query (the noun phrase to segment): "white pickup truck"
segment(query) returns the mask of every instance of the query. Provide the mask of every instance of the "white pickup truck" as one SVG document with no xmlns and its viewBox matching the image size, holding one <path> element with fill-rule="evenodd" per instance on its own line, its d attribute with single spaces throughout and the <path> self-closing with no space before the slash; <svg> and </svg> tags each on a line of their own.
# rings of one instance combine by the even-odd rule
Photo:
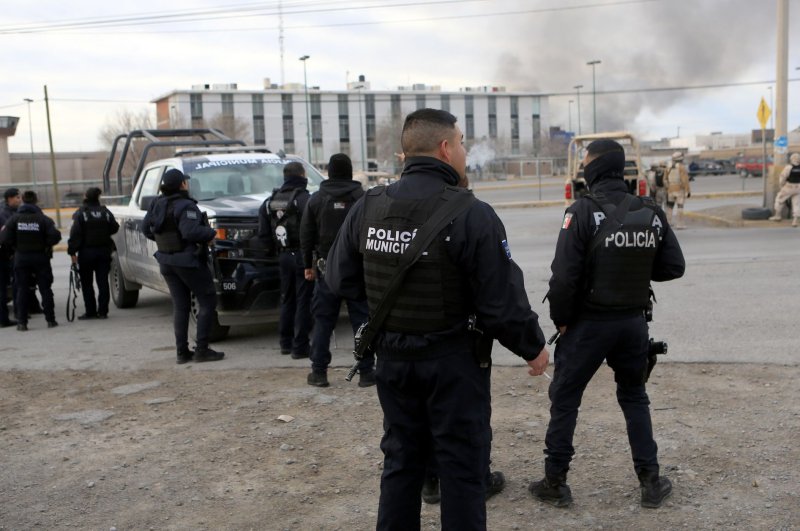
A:
<svg viewBox="0 0 800 531">
<path fill-rule="evenodd" d="M 280 296 L 279 270 L 276 257 L 268 255 L 258 236 L 258 208 L 283 182 L 283 167 L 291 161 L 301 162 L 305 167 L 310 192 L 316 191 L 323 177 L 313 166 L 295 156 L 271 153 L 263 147 L 246 147 L 243 142 L 230 139 L 217 130 L 192 129 L 188 130 L 140 130 L 117 136 L 104 170 L 104 184 L 107 192 L 111 190 L 112 168 L 116 165 L 116 189 L 122 194 L 127 186 L 133 186 L 126 205 L 108 206 L 121 226 L 115 237 L 110 276 L 112 299 L 118 308 L 135 307 L 142 286 L 169 293 L 154 256 L 156 244 L 144 236 L 141 224 L 149 206 L 157 194 L 163 172 L 175 168 L 190 176 L 190 193 L 217 233 L 208 264 L 213 273 L 218 300 L 211 340 L 218 341 L 227 336 L 230 326 L 275 322 L 279 316 Z M 129 155 L 140 152 L 135 161 L 128 161 Z M 124 174 L 127 167 L 135 167 L 128 177 Z M 124 139 L 125 143 L 117 157 L 117 147 Z M 148 162 L 151 154 L 161 158 Z M 172 156 L 164 156 L 168 149 Z M 192 322 L 195 316 L 193 303 Z"/>
</svg>

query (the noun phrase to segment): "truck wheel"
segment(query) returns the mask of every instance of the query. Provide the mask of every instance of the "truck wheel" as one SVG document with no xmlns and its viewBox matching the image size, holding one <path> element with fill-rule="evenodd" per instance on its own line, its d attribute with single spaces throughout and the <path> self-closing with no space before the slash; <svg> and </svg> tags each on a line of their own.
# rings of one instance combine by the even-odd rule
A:
<svg viewBox="0 0 800 531">
<path fill-rule="evenodd" d="M 771 210 L 767 208 L 757 207 L 753 207 L 751 208 L 746 208 L 742 210 L 742 218 L 746 220 L 765 220 L 769 218 L 772 214 Z"/>
<path fill-rule="evenodd" d="M 132 308 L 138 303 L 139 290 L 126 290 L 122 271 L 117 254 L 115 251 L 111 258 L 111 265 L 109 275 L 109 281 L 112 298 L 114 303 L 117 308 Z"/>
<path fill-rule="evenodd" d="M 215 310 L 212 322 L 211 329 L 209 335 L 209 342 L 216 342 L 224 340 L 229 335 L 230 326 L 224 326 L 219 323 L 217 312 Z M 191 299 L 190 324 L 190 335 L 196 339 L 197 314 L 198 308 L 197 300 L 194 294 L 192 294 Z"/>
</svg>

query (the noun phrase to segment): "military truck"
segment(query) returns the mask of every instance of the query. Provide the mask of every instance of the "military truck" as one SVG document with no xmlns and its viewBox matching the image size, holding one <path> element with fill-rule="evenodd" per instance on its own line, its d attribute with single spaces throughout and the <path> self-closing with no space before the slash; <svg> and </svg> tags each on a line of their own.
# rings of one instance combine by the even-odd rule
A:
<svg viewBox="0 0 800 531">
<path fill-rule="evenodd" d="M 232 139 L 215 129 L 182 129 L 178 130 L 138 130 L 120 135 L 115 139 L 103 172 L 106 195 L 111 195 L 113 176 L 122 206 L 109 205 L 121 228 L 114 237 L 110 282 L 113 303 L 119 308 L 130 308 L 137 304 L 139 292 L 142 286 L 169 293 L 154 256 L 156 245 L 142 233 L 142 221 L 150 205 L 157 195 L 162 175 L 173 167 L 189 175 L 190 195 L 198 201 L 199 208 L 207 215 L 210 226 L 216 230 L 216 238 L 212 243 L 208 267 L 212 270 L 218 301 L 211 336 L 211 341 L 218 341 L 227 336 L 231 326 L 276 322 L 279 316 L 280 298 L 279 266 L 276 256 L 268 254 L 258 236 L 258 208 L 283 181 L 283 167 L 291 161 L 301 162 L 305 168 L 310 192 L 317 190 L 324 177 L 310 164 L 296 156 L 270 152 L 264 147 L 246 146 L 244 142 Z M 196 303 L 192 301 L 191 324 L 196 325 Z"/>
<path fill-rule="evenodd" d="M 630 193 L 639 196 L 644 196 L 648 194 L 648 186 L 646 176 L 646 171 L 642 166 L 639 145 L 632 133 L 626 132 L 608 132 L 575 136 L 570 142 L 568 149 L 568 176 L 565 185 L 565 200 L 568 205 L 589 192 L 583 173 L 583 166 L 582 161 L 585 155 L 586 148 L 592 141 L 600 139 L 611 139 L 617 141 L 624 147 L 626 154 L 624 177 Z"/>
</svg>

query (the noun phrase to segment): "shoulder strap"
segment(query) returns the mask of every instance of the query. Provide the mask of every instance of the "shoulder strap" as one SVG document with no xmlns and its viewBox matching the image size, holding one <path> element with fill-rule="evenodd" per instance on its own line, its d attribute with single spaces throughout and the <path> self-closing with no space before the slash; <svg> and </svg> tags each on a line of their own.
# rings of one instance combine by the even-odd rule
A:
<svg viewBox="0 0 800 531">
<path fill-rule="evenodd" d="M 394 304 L 400 287 L 408 270 L 421 256 L 423 252 L 437 235 L 456 217 L 468 208 L 475 200 L 473 193 L 453 188 L 446 188 L 443 198 L 446 203 L 435 211 L 431 218 L 419 229 L 409 246 L 401 256 L 392 281 L 387 288 L 367 326 L 362 333 L 361 340 L 355 355 L 359 360 L 373 341 Z"/>
<path fill-rule="evenodd" d="M 602 222 L 598 231 L 593 238 L 588 251 L 590 255 L 610 233 L 620 227 L 631 206 L 634 196 L 628 193 L 623 200 L 615 209 L 611 209 L 609 203 L 602 203 L 595 197 L 589 194 L 586 197 L 592 201 L 601 208 L 607 218 Z"/>
</svg>

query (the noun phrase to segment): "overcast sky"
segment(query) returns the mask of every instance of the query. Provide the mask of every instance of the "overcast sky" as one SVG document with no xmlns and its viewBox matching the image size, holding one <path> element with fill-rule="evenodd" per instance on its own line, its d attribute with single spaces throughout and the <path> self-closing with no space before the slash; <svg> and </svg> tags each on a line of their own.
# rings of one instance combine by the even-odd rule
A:
<svg viewBox="0 0 800 531">
<path fill-rule="evenodd" d="M 576 100 L 573 87 L 581 83 L 581 130 L 592 132 L 592 68 L 585 62 L 600 59 L 596 72 L 598 130 L 631 129 L 648 139 L 710 133 L 743 133 L 757 127 L 756 112 L 761 96 L 770 101 L 769 81 L 776 76 L 776 0 L 359 0 L 282 0 L 285 82 L 303 82 L 303 69 L 298 57 L 307 54 L 308 85 L 338 91 L 364 73 L 375 90 L 419 83 L 455 90 L 465 86 L 502 85 L 509 90 L 550 94 L 551 124 L 568 128 L 569 99 Z M 124 1 L 3 0 L 0 27 L 0 114 L 21 117 L 16 136 L 9 139 L 10 152 L 27 152 L 30 146 L 26 98 L 32 98 L 33 143 L 36 151 L 48 151 L 43 85 L 48 85 L 55 150 L 101 150 L 99 131 L 123 109 L 155 111 L 149 101 L 174 89 L 188 89 L 199 83 L 237 83 L 240 89 L 262 89 L 264 77 L 281 83 L 278 1 L 227 3 L 220 0 Z M 790 0 L 789 79 L 800 77 L 800 0 Z M 789 130 L 800 127 L 800 81 L 789 82 Z M 651 90 L 708 85 L 732 85 L 727 87 L 679 90 Z M 572 103 L 572 128 L 577 131 L 577 105 Z"/>
</svg>

